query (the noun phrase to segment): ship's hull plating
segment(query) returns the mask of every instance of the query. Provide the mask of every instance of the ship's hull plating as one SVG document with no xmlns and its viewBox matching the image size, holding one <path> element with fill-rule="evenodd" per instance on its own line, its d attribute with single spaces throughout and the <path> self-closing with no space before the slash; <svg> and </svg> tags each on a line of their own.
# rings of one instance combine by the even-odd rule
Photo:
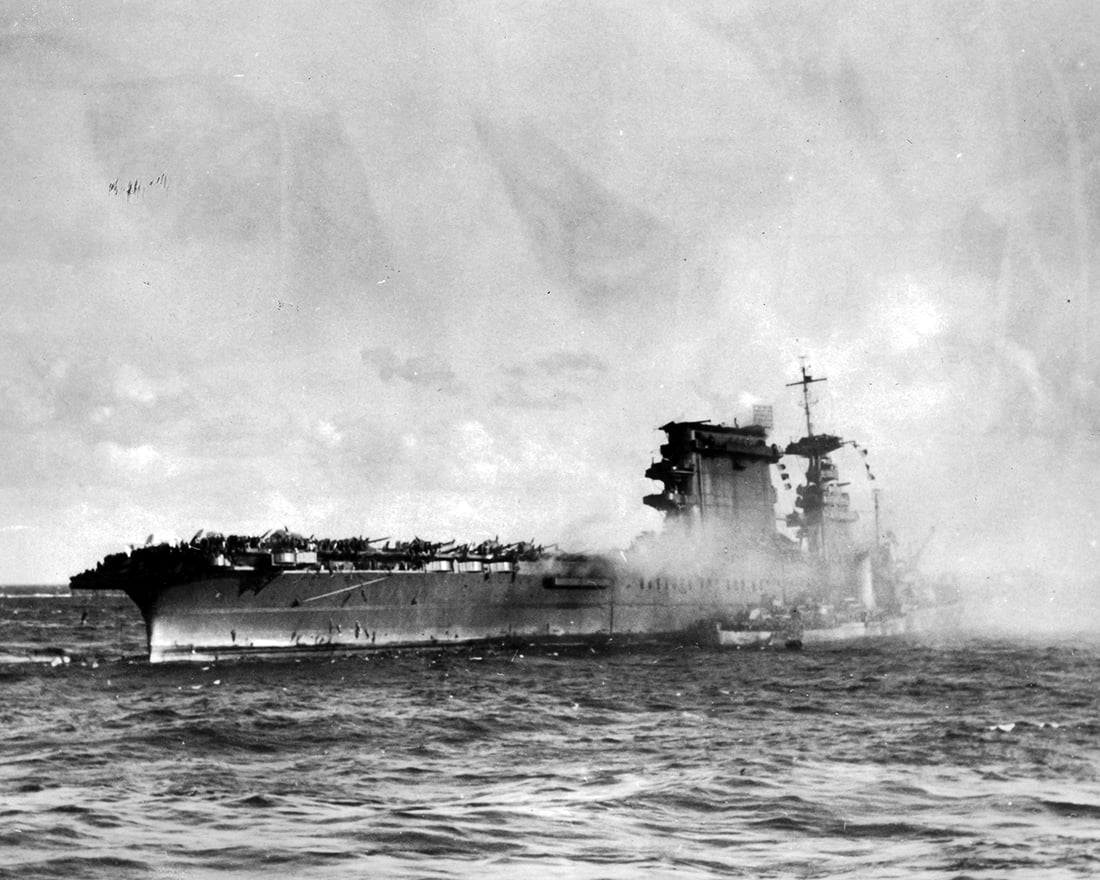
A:
<svg viewBox="0 0 1100 880">
<path fill-rule="evenodd" d="M 655 640 L 696 633 L 703 622 L 727 617 L 754 605 L 763 594 L 781 597 L 795 585 L 769 580 L 752 581 L 712 578 L 554 577 L 543 572 L 305 571 L 283 571 L 265 575 L 230 570 L 192 581 L 159 588 L 142 603 L 149 633 L 150 659 L 154 662 L 380 649 L 498 643 L 527 644 L 536 643 L 633 642 Z"/>
</svg>

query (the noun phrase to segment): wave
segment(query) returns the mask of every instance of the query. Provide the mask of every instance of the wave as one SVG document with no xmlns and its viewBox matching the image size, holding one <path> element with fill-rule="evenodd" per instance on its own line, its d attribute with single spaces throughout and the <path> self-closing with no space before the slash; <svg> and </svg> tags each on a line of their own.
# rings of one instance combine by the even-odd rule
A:
<svg viewBox="0 0 1100 880">
<path fill-rule="evenodd" d="M 1092 803 L 1082 803 L 1070 801 L 1048 800 L 1039 799 L 1038 803 L 1046 809 L 1057 815 L 1071 818 L 1094 819 L 1100 819 L 1100 804 Z"/>
</svg>

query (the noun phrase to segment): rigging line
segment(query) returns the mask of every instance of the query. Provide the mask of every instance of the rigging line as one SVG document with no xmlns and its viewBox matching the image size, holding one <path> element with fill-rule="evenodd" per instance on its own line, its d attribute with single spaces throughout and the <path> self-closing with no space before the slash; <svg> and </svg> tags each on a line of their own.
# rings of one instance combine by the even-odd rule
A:
<svg viewBox="0 0 1100 880">
<path fill-rule="evenodd" d="M 315 596 L 310 597 L 303 600 L 303 604 L 351 591 L 358 588 L 380 582 L 386 580 L 390 576 L 386 576 L 359 583 L 343 588 Z"/>
</svg>

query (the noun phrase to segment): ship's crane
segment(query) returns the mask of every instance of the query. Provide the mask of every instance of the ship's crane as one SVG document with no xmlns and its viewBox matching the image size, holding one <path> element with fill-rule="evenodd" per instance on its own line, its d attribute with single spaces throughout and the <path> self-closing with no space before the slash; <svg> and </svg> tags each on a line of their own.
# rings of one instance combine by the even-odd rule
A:
<svg viewBox="0 0 1100 880">
<path fill-rule="evenodd" d="M 913 553 L 905 560 L 904 567 L 907 574 L 915 574 L 921 558 L 933 539 L 936 531 L 936 527 L 932 525 L 928 534 Z"/>
</svg>

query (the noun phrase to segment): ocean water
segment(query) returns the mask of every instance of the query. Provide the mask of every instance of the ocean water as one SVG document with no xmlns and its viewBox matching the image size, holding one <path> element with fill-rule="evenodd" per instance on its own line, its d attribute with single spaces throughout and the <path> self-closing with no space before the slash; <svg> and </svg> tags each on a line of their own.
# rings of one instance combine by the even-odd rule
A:
<svg viewBox="0 0 1100 880">
<path fill-rule="evenodd" d="M 932 878 L 1087 877 L 1100 875 L 1100 637 L 1063 636 L 727 653 L 687 646 L 638 651 L 408 653 L 301 662 L 152 666 L 142 659 L 144 627 L 126 600 L 0 598 L 0 706 L 0 878 L 523 877 L 632 878 L 786 877 Z"/>
</svg>

